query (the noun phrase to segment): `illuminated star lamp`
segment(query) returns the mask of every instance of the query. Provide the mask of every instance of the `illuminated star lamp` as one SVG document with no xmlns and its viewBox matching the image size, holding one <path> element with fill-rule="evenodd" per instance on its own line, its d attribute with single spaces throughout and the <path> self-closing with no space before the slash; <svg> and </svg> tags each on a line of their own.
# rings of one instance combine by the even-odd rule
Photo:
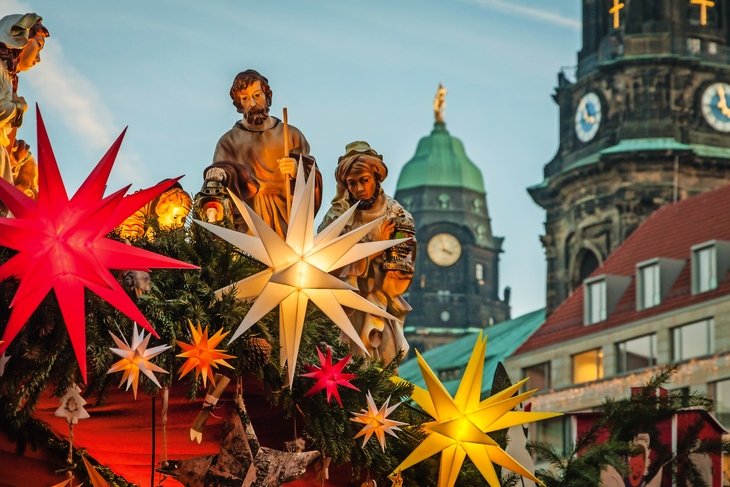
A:
<svg viewBox="0 0 730 487">
<path fill-rule="evenodd" d="M 397 438 L 395 432 L 400 430 L 399 426 L 405 426 L 407 423 L 396 421 L 387 418 L 401 403 L 389 406 L 390 397 L 388 397 L 382 407 L 378 409 L 369 390 L 366 397 L 368 406 L 367 410 L 363 409 L 361 413 L 352 412 L 356 417 L 349 420 L 361 423 L 365 425 L 357 434 L 355 437 L 365 436 L 362 447 L 364 447 L 374 432 L 384 453 L 385 452 L 386 440 L 385 433 Z"/>
<path fill-rule="evenodd" d="M 292 385 L 308 301 L 310 300 L 323 312 L 348 336 L 351 341 L 367 353 L 366 348 L 342 307 L 347 307 L 390 319 L 396 319 L 389 314 L 360 296 L 352 286 L 329 274 L 329 272 L 408 240 L 407 238 L 363 243 L 357 243 L 383 220 L 379 219 L 343 235 L 339 236 L 358 206 L 354 205 L 314 237 L 314 174 L 304 183 L 303 165 L 300 161 L 293 198 L 292 211 L 285 241 L 252 210 L 232 194 L 230 195 L 254 236 L 195 220 L 196 222 L 266 265 L 268 269 L 220 290 L 219 294 L 234 288 L 239 299 L 257 298 L 231 339 L 232 342 L 276 306 L 280 307 L 279 319 L 280 323 L 281 365 L 288 364 L 289 387 Z"/>
<path fill-rule="evenodd" d="M 334 365 L 332 363 L 332 353 L 331 348 L 328 348 L 326 358 L 317 347 L 321 368 L 309 365 L 303 365 L 310 372 L 302 375 L 304 377 L 317 379 L 316 383 L 306 394 L 306 396 L 312 396 L 325 388 L 328 405 L 333 395 L 342 408 L 342 404 L 337 387 L 342 386 L 358 391 L 360 390 L 348 381 L 356 378 L 356 374 L 344 373 L 342 371 L 351 358 L 351 354 L 344 358 Z"/>
<path fill-rule="evenodd" d="M 206 386 L 208 377 L 214 385 L 216 383 L 213 376 L 211 366 L 217 368 L 219 364 L 230 368 L 234 368 L 224 360 L 236 357 L 223 353 L 226 351 L 215 348 L 230 332 L 222 333 L 223 329 L 218 330 L 212 337 L 208 338 L 208 328 L 207 325 L 204 332 L 199 322 L 196 329 L 190 321 L 189 325 L 192 333 L 193 343 L 189 344 L 179 341 L 175 341 L 184 351 L 176 357 L 187 358 L 186 362 L 179 368 L 180 379 L 195 368 L 196 374 L 196 380 L 202 374 L 204 387 Z"/>
<path fill-rule="evenodd" d="M 427 437 L 393 472 L 404 470 L 440 452 L 441 458 L 438 487 L 453 487 L 467 454 L 491 487 L 497 487 L 501 485 L 494 468 L 494 463 L 539 483 L 538 479 L 509 455 L 487 433 L 558 416 L 562 413 L 540 413 L 511 411 L 513 408 L 533 394 L 537 390 L 515 395 L 526 379 L 480 402 L 480 395 L 487 339 L 480 333 L 456 394 L 453 398 L 439 380 L 420 354 L 416 352 L 418 362 L 427 386 L 428 390 L 415 386 L 412 399 L 435 419 L 424 425 Z"/>
<path fill-rule="evenodd" d="M 108 269 L 145 270 L 152 268 L 176 268 L 197 269 L 195 266 L 121 243 L 104 236 L 129 216 L 175 183 L 180 178 L 164 181 L 151 188 L 126 196 L 129 186 L 103 197 L 109 175 L 124 136 L 123 132 L 73 196 L 69 200 L 39 109 L 37 113 L 39 189 L 38 202 L 33 201 L 6 181 L 0 179 L 0 199 L 16 218 L 0 218 L 0 245 L 16 250 L 17 254 L 0 267 L 0 281 L 16 275 L 21 282 L 11 304 L 13 310 L 2 337 L 5 341 L 0 347 L 1 355 L 47 294 L 54 289 L 84 381 L 86 381 L 86 364 L 84 288 L 89 289 L 134 321 L 158 336 Z"/>
<path fill-rule="evenodd" d="M 126 391 L 132 386 L 135 399 L 137 394 L 140 371 L 144 373 L 159 389 L 161 386 L 153 372 L 166 373 L 167 375 L 167 371 L 149 361 L 156 356 L 172 347 L 168 345 L 163 345 L 147 349 L 152 334 L 140 333 L 134 323 L 131 347 L 125 340 L 123 341 L 110 332 L 110 333 L 118 348 L 111 348 L 111 352 L 123 358 L 113 364 L 107 373 L 108 374 L 124 371 L 122 378 L 120 382 L 120 388 L 125 381 L 127 382 Z"/>
</svg>

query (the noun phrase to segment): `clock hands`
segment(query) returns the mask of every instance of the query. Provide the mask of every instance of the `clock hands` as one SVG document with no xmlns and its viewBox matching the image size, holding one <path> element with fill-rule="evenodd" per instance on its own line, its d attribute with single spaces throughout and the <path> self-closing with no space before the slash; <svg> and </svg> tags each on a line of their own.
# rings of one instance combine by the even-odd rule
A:
<svg viewBox="0 0 730 487">
<path fill-rule="evenodd" d="M 596 122 L 596 120 L 595 116 L 591 115 L 589 115 L 585 101 L 585 99 L 581 99 L 580 103 L 579 110 L 582 110 L 582 114 L 583 120 L 592 125 Z"/>
<path fill-rule="evenodd" d="M 721 83 L 718 87 L 717 93 L 719 98 L 717 106 L 721 111 L 724 116 L 730 118 L 730 108 L 728 108 L 724 89 Z"/>
</svg>

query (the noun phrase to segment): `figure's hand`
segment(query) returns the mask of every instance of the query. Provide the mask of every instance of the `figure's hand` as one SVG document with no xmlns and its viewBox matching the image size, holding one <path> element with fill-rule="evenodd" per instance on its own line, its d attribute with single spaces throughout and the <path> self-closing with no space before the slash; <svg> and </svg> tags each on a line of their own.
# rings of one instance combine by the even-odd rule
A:
<svg viewBox="0 0 730 487">
<path fill-rule="evenodd" d="M 297 161 L 293 158 L 289 157 L 285 157 L 277 160 L 279 166 L 280 172 L 285 175 L 289 175 L 293 179 L 295 178 L 297 173 L 298 165 Z"/>
<path fill-rule="evenodd" d="M 17 165 L 27 160 L 30 154 L 29 145 L 22 140 L 18 139 L 15 143 L 11 151 L 11 155 L 14 163 L 13 165 Z"/>
<path fill-rule="evenodd" d="M 726 117 L 730 117 L 730 108 L 728 108 L 724 89 L 721 84 L 718 88 L 718 95 L 719 99 L 717 105 L 718 108 L 720 108 L 722 114 L 726 116 Z"/>
<path fill-rule="evenodd" d="M 224 182 L 226 179 L 226 173 L 223 169 L 214 167 L 208 170 L 205 175 L 205 180 L 214 180 Z"/>
<path fill-rule="evenodd" d="M 384 239 L 388 239 L 392 238 L 393 233 L 395 229 L 395 222 L 392 218 L 383 223 L 383 225 L 381 228 L 381 237 Z"/>
</svg>

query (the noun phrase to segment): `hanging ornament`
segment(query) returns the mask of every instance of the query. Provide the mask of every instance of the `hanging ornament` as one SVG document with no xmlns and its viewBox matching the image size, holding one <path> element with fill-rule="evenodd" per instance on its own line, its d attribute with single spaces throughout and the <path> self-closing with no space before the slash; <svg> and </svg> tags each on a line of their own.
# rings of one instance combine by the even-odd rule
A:
<svg viewBox="0 0 730 487">
<path fill-rule="evenodd" d="M 198 267 L 106 238 L 107 233 L 136 210 L 174 184 L 178 179 L 164 181 L 149 189 L 125 196 L 128 187 L 104 197 L 107 181 L 124 134 L 119 137 L 72 198 L 68 198 L 40 113 L 37 109 L 39 194 L 37 203 L 6 181 L 0 179 L 0 198 L 15 218 L 0 218 L 0 245 L 16 250 L 17 254 L 0 266 L 0 282 L 13 274 L 20 278 L 20 285 L 10 305 L 13 309 L 4 333 L 0 353 L 4 351 L 50 290 L 55 292 L 84 381 L 86 381 L 86 362 L 84 288 L 89 289 L 123 313 L 158 336 L 108 269 L 186 268 L 193 269 Z"/>
<path fill-rule="evenodd" d="M 382 407 L 378 409 L 369 390 L 366 396 L 368 406 L 367 410 L 363 409 L 361 413 L 352 412 L 356 417 L 349 420 L 366 425 L 357 433 L 356 438 L 364 435 L 363 448 L 374 432 L 384 453 L 386 441 L 385 434 L 398 438 L 394 431 L 400 431 L 399 426 L 407 425 L 407 423 L 386 419 L 401 403 L 389 407 L 390 396 L 388 397 Z"/>
<path fill-rule="evenodd" d="M 342 371 L 349 361 L 352 355 L 349 355 L 333 366 L 331 348 L 328 347 L 326 359 L 317 346 L 321 368 L 308 365 L 303 365 L 310 372 L 301 376 L 317 379 L 317 383 L 306 393 L 306 396 L 312 396 L 323 389 L 327 390 L 326 391 L 328 405 L 333 395 L 342 408 L 342 404 L 337 387 L 339 385 L 358 391 L 360 390 L 348 381 L 356 378 L 356 374 L 344 373 Z"/>
<path fill-rule="evenodd" d="M 199 224 L 262 262 L 268 269 L 220 290 L 219 294 L 235 287 L 238 299 L 258 297 L 232 337 L 232 342 L 279 304 L 279 333 L 281 345 L 281 366 L 288 365 L 288 384 L 292 386 L 308 300 L 312 301 L 323 312 L 358 346 L 367 353 L 366 348 L 342 307 L 347 307 L 390 319 L 396 319 L 356 293 L 356 289 L 332 275 L 329 272 L 408 240 L 407 238 L 363 243 L 357 243 L 375 227 L 381 224 L 381 218 L 341 236 L 341 232 L 357 208 L 357 203 L 314 237 L 314 174 L 305 182 L 303 164 L 299 163 L 291 213 L 285 241 L 252 210 L 234 195 L 230 195 L 254 236 L 195 220 Z"/>
<path fill-rule="evenodd" d="M 77 424 L 79 419 L 87 419 L 90 417 L 83 407 L 87 402 L 80 396 L 81 390 L 76 384 L 72 384 L 60 400 L 61 404 L 54 414 L 55 416 L 65 418 L 69 424 Z"/>
<path fill-rule="evenodd" d="M 168 345 L 163 345 L 147 349 L 152 334 L 145 335 L 144 331 L 140 333 L 135 323 L 133 326 L 133 333 L 131 347 L 126 340 L 122 341 L 110 332 L 111 335 L 119 348 L 111 348 L 111 351 L 122 358 L 111 367 L 107 374 L 118 372 L 123 370 L 124 373 L 120 382 L 120 388 L 126 379 L 127 384 L 126 391 L 132 386 L 135 399 L 136 399 L 140 371 L 143 373 L 159 388 L 161 387 L 154 374 L 156 372 L 168 374 L 167 371 L 150 362 L 152 358 L 167 350 L 173 348 Z"/>
<path fill-rule="evenodd" d="M 198 323 L 197 330 L 189 320 L 189 325 L 192 333 L 193 343 L 189 344 L 180 341 L 176 341 L 177 345 L 184 351 L 176 357 L 187 358 L 187 361 L 182 365 L 178 371 L 181 378 L 195 368 L 196 374 L 196 380 L 201 374 L 203 379 L 203 385 L 206 386 L 208 377 L 214 385 L 215 383 L 211 367 L 218 368 L 219 364 L 227 367 L 233 369 L 231 365 L 227 363 L 225 359 L 231 359 L 235 356 L 224 354 L 225 350 L 215 348 L 229 332 L 223 333 L 223 329 L 218 330 L 212 337 L 208 338 L 208 326 L 203 333 L 200 323 Z"/>
<path fill-rule="evenodd" d="M 82 458 L 90 480 L 93 487 L 111 487 L 109 483 L 104 479 L 94 466 L 93 467 L 84 455 Z"/>
<path fill-rule="evenodd" d="M 215 374 L 214 379 L 212 379 L 203 403 L 202 409 L 198 414 L 189 432 L 191 441 L 196 441 L 201 444 L 202 439 L 202 435 L 205 425 L 210 414 L 215 407 L 221 395 L 230 382 L 229 378 L 220 374 Z"/>
<path fill-rule="evenodd" d="M 416 352 L 418 362 L 428 390 L 415 386 L 412 399 L 435 419 L 424 425 L 428 437 L 396 468 L 396 472 L 408 468 L 441 451 L 441 459 L 438 487 L 453 487 L 466 455 L 472 460 L 491 487 L 497 487 L 501 485 L 494 468 L 493 462 L 534 481 L 539 482 L 534 475 L 513 459 L 487 433 L 561 415 L 561 413 L 546 413 L 516 412 L 511 410 L 537 390 L 516 394 L 528 378 L 480 402 L 480 395 L 487 339 L 480 333 L 455 396 L 450 395 L 420 354 Z"/>
</svg>

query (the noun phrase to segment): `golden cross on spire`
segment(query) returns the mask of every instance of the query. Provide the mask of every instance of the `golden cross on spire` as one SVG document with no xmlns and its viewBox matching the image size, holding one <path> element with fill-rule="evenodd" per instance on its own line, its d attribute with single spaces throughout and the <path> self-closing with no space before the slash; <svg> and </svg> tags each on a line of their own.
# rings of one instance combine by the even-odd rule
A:
<svg viewBox="0 0 730 487">
<path fill-rule="evenodd" d="M 710 7 L 710 8 L 715 6 L 714 2 L 710 0 L 690 0 L 690 3 L 693 4 L 700 5 L 700 25 L 707 25 L 707 8 Z"/>
<path fill-rule="evenodd" d="M 613 25 L 614 29 L 618 29 L 620 24 L 620 20 L 619 13 L 621 9 L 625 7 L 625 3 L 620 3 L 620 0 L 614 0 L 614 5 L 609 10 L 609 14 L 613 15 Z"/>
</svg>

